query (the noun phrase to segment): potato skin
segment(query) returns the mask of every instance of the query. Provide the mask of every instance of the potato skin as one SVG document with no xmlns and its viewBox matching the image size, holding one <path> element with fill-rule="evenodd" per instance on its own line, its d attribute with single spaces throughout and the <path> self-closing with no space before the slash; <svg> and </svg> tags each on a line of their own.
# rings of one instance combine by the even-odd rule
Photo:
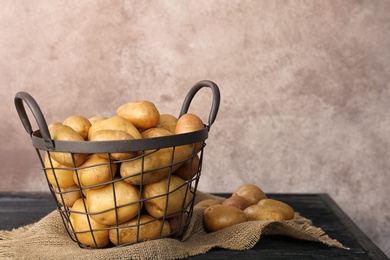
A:
<svg viewBox="0 0 390 260">
<path fill-rule="evenodd" d="M 131 122 L 133 125 L 139 129 L 147 129 L 156 126 L 160 118 L 160 114 L 158 110 L 154 104 L 150 101 L 133 101 L 122 105 L 117 109 L 116 114 L 118 116 L 120 116 Z"/>
<path fill-rule="evenodd" d="M 143 138 L 142 137 L 138 129 L 129 121 L 122 117 L 118 116 L 114 116 L 97 122 L 93 124 L 92 125 L 89 130 L 88 135 L 88 140 L 91 140 L 91 138 L 96 131 L 101 130 L 121 130 L 126 132 L 133 136 L 136 140 L 137 139 Z"/>
<path fill-rule="evenodd" d="M 185 162 L 176 170 L 173 173 L 178 176 L 185 180 L 189 180 L 193 178 L 198 172 L 200 159 L 198 155 L 195 155 L 195 156 Z"/>
<path fill-rule="evenodd" d="M 45 156 L 44 162 L 45 168 L 49 168 L 45 170 L 48 182 L 53 186 L 56 187 L 67 188 L 72 186 L 76 184 L 75 183 L 73 179 L 73 175 L 74 171 L 70 169 L 66 169 L 67 167 L 63 165 L 60 164 L 52 158 L 47 154 Z M 52 167 L 53 169 L 54 167 L 54 173 L 53 171 Z"/>
<path fill-rule="evenodd" d="M 254 220 L 273 221 L 291 220 L 294 216 L 294 210 L 287 204 L 280 201 L 275 200 L 271 199 L 262 199 L 258 204 L 250 206 L 244 210 L 244 214 L 245 214 L 248 220 Z"/>
<path fill-rule="evenodd" d="M 222 204 L 225 205 L 233 206 L 238 208 L 242 210 L 243 210 L 250 206 L 250 203 L 244 197 L 236 195 L 237 196 L 232 196 L 226 199 Z"/>
<path fill-rule="evenodd" d="M 109 230 L 109 238 L 111 242 L 115 245 L 119 245 L 143 241 L 149 239 L 160 237 L 160 233 L 170 233 L 169 227 L 165 223 L 164 227 L 161 219 L 155 219 L 149 215 L 145 214 L 140 216 L 140 220 L 138 223 L 138 216 L 118 226 L 118 229 L 114 228 Z M 140 224 L 138 229 L 137 225 Z M 117 239 L 119 235 L 119 240 Z"/>
<path fill-rule="evenodd" d="M 206 230 L 210 232 L 214 232 L 234 225 L 245 222 L 246 221 L 246 217 L 243 211 L 236 207 L 225 205 L 214 205 L 205 209 L 203 216 L 204 223 Z"/>
<path fill-rule="evenodd" d="M 115 195 L 117 210 L 115 211 L 114 195 L 113 188 L 111 184 L 105 186 L 101 188 L 93 189 L 89 189 L 86 193 L 86 203 L 92 218 L 97 222 L 106 225 L 116 225 L 116 213 L 117 211 L 119 223 L 125 222 L 136 216 L 142 206 L 142 202 L 139 202 L 140 198 L 140 193 L 137 187 L 122 180 L 114 182 Z"/>
<path fill-rule="evenodd" d="M 253 184 L 245 184 L 241 186 L 233 192 L 232 196 L 236 196 L 236 195 L 244 197 L 250 204 L 250 205 L 254 205 L 258 203 L 261 200 L 266 198 L 266 196 L 264 192 L 263 192 L 261 188 Z"/>
<path fill-rule="evenodd" d="M 177 125 L 178 118 L 172 115 L 168 114 L 161 114 L 160 117 L 158 124 L 157 123 L 156 127 L 163 128 L 171 132 L 171 133 L 175 133 L 176 123 Z"/>
<path fill-rule="evenodd" d="M 72 115 L 65 119 L 62 123 L 64 125 L 66 125 L 70 127 L 76 131 L 84 140 L 87 140 L 88 138 L 88 133 L 90 126 L 91 128 L 91 123 L 86 117 L 79 115 Z"/>
<path fill-rule="evenodd" d="M 219 200 L 213 199 L 208 199 L 201 201 L 194 205 L 194 208 L 204 208 L 204 207 L 206 208 L 213 205 L 222 205 L 223 202 Z"/>
<path fill-rule="evenodd" d="M 83 199 L 79 198 L 74 204 L 70 213 L 70 222 L 75 232 L 83 232 L 75 234 L 75 235 L 81 244 L 92 247 L 97 247 L 99 248 L 107 246 L 109 243 L 109 230 L 90 231 L 89 222 L 91 225 L 92 229 L 108 228 L 109 226 L 101 224 L 95 221 L 91 218 L 88 219 L 88 215 L 85 214 L 85 209 Z M 94 237 L 96 241 L 96 245 L 94 241 Z"/>
</svg>

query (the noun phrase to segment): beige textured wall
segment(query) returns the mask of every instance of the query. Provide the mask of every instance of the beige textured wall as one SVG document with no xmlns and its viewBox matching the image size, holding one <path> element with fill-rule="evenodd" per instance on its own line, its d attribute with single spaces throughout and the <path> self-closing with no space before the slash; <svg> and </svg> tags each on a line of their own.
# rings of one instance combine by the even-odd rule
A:
<svg viewBox="0 0 390 260">
<path fill-rule="evenodd" d="M 299 193 L 328 193 L 375 243 L 390 255 L 389 160 L 390 144 L 390 1 L 198 1 L 24 1 L 6 0 L 1 2 L 0 15 L 0 82 L 2 99 L 0 103 L 0 138 L 1 150 L 0 191 L 46 191 L 47 187 L 29 138 L 17 117 L 13 103 L 15 92 L 22 90 L 31 93 L 39 103 L 48 122 L 59 121 L 72 114 L 81 114 L 88 117 L 98 114 L 111 116 L 119 105 L 130 100 L 148 99 L 156 103 L 162 113 L 178 114 L 184 97 L 190 87 L 200 79 L 211 79 L 220 86 L 222 98 L 219 114 L 211 130 L 199 189 L 208 192 L 221 192 L 232 191 L 243 183 L 255 183 L 268 192 Z M 193 102 L 193 111 L 207 118 L 211 94 L 204 90 Z"/>
</svg>

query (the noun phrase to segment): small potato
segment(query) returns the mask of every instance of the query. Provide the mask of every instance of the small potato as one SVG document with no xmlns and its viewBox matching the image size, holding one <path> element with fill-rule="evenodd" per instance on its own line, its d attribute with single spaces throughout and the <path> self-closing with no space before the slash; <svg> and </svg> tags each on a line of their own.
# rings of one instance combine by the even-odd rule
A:
<svg viewBox="0 0 390 260">
<path fill-rule="evenodd" d="M 141 133 L 142 138 L 149 138 L 160 137 L 173 135 L 174 134 L 166 129 L 157 127 L 153 127 L 145 130 Z"/>
<path fill-rule="evenodd" d="M 224 205 L 214 205 L 205 209 L 203 217 L 204 223 L 206 230 L 210 232 L 214 232 L 234 225 L 245 222 L 246 218 L 243 211 L 236 207 Z"/>
<path fill-rule="evenodd" d="M 185 114 L 183 114 L 178 120 L 176 124 L 175 130 L 175 134 L 181 134 L 198 131 L 204 129 L 205 127 L 204 123 L 202 121 L 197 115 L 189 113 Z M 201 149 L 203 145 L 203 142 L 199 142 L 195 144 L 195 152 L 198 153 Z"/>
<path fill-rule="evenodd" d="M 53 124 L 49 129 L 52 140 L 71 141 L 86 141 L 77 132 L 70 127 L 65 125 L 59 124 Z M 50 152 L 50 156 L 62 165 L 69 167 L 76 167 L 82 164 L 88 155 L 88 154 L 75 154 L 73 159 L 71 153 L 61 152 Z"/>
<path fill-rule="evenodd" d="M 89 186 L 95 186 L 93 185 L 103 184 L 112 180 L 115 175 L 117 171 L 117 164 L 110 164 L 108 159 L 100 156 L 96 154 L 92 154 L 94 155 L 89 156 L 79 168 L 81 168 L 76 172 L 75 170 L 73 173 L 73 179 L 76 184 L 83 188 L 89 188 Z"/>
<path fill-rule="evenodd" d="M 199 169 L 199 163 L 200 159 L 198 155 L 195 155 L 195 156 L 188 160 L 184 163 L 176 170 L 175 169 L 174 174 L 180 177 L 184 180 L 188 180 L 191 179 L 198 173 Z"/>
<path fill-rule="evenodd" d="M 92 125 L 100 121 L 107 119 L 107 117 L 101 116 L 92 116 L 94 117 L 90 117 L 88 120 L 90 121 L 91 125 Z"/>
<path fill-rule="evenodd" d="M 84 140 L 87 140 L 88 136 L 88 132 L 90 127 L 91 127 L 91 123 L 86 117 L 79 115 L 72 115 L 64 120 L 61 124 L 66 125 L 70 127 L 76 131 Z"/>
<path fill-rule="evenodd" d="M 123 140 L 134 140 L 135 138 L 130 134 L 122 130 L 99 130 L 95 132 L 94 132 L 90 138 L 90 141 L 104 141 Z M 137 154 L 137 152 L 129 152 L 127 153 L 110 153 L 109 155 L 112 160 L 126 160 L 132 158 L 134 158 Z M 102 157 L 108 159 L 108 154 L 104 153 L 106 154 L 100 154 L 98 155 Z"/>
<path fill-rule="evenodd" d="M 167 227 L 164 228 L 163 223 L 161 219 L 155 219 L 148 215 L 145 214 L 140 216 L 140 219 L 138 223 L 138 216 L 134 218 L 129 221 L 122 224 L 117 228 L 110 229 L 109 234 L 110 241 L 115 245 L 119 245 L 138 242 L 159 237 L 163 233 L 168 232 Z"/>
<path fill-rule="evenodd" d="M 213 199 L 205 199 L 207 200 L 203 200 L 194 205 L 194 208 L 201 208 L 206 207 L 206 208 L 210 206 L 217 205 L 222 205 L 223 202 L 219 200 Z"/>
<path fill-rule="evenodd" d="M 177 176 L 172 175 L 154 183 L 145 185 L 142 190 L 142 198 L 145 199 L 144 204 L 147 211 L 150 215 L 157 218 L 165 216 L 169 217 L 173 217 L 179 215 L 182 210 L 188 206 L 191 199 L 192 195 L 188 189 L 188 187 L 184 180 Z"/>
<path fill-rule="evenodd" d="M 257 186 L 253 184 L 246 184 L 241 186 L 234 192 L 233 192 L 232 196 L 236 196 L 236 195 L 244 197 L 251 205 L 257 204 L 260 200 L 265 199 L 266 197 L 265 193 Z"/>
<path fill-rule="evenodd" d="M 156 107 L 152 102 L 148 101 L 135 101 L 124 104 L 117 109 L 116 114 L 118 116 L 120 116 L 131 122 L 133 125 L 139 129 L 147 129 L 156 126 L 159 121 L 160 117 L 160 113 Z"/>
<path fill-rule="evenodd" d="M 60 164 L 52 158 L 47 154 L 45 156 L 44 163 L 46 170 L 45 170 L 47 178 L 49 183 L 55 187 L 67 188 L 72 186 L 76 184 L 75 183 L 73 179 L 73 176 L 74 170 L 70 169 L 65 166 Z"/>
<path fill-rule="evenodd" d="M 107 185 L 101 188 L 93 189 L 89 189 L 86 193 L 86 203 L 92 219 L 99 223 L 106 225 L 116 225 L 117 217 L 119 223 L 123 223 L 136 216 L 142 207 L 142 203 L 140 201 L 140 193 L 137 187 L 122 180 L 113 183 L 114 187 L 114 192 L 112 185 Z M 115 210 L 115 201 L 116 201 L 117 210 Z M 115 190 L 115 196 L 113 195 Z"/>
<path fill-rule="evenodd" d="M 237 196 L 232 196 L 226 199 L 222 204 L 225 205 L 233 206 L 238 208 L 242 210 L 243 210 L 250 206 L 250 204 L 248 201 L 248 200 L 241 196 L 235 195 Z"/>
<path fill-rule="evenodd" d="M 75 202 L 76 201 L 80 198 L 81 198 L 79 187 L 76 184 L 72 186 L 67 188 L 61 188 L 61 191 L 58 190 L 58 188 L 55 188 L 56 193 L 55 194 L 57 199 L 60 204 L 65 206 L 68 207 L 72 207 Z"/>
<path fill-rule="evenodd" d="M 172 133 L 175 133 L 176 124 L 178 120 L 177 117 L 174 116 L 169 114 L 161 114 L 160 117 L 158 124 L 155 126 L 157 127 L 166 129 Z"/>
<path fill-rule="evenodd" d="M 295 211 L 294 210 L 290 205 L 281 201 L 273 199 L 264 199 L 260 201 L 259 201 L 257 205 L 259 205 L 265 207 L 273 208 L 282 212 L 285 217 L 285 220 L 289 220 L 294 218 Z"/>
<path fill-rule="evenodd" d="M 170 227 L 171 232 L 173 232 L 172 237 L 176 237 L 174 238 L 180 237 L 182 236 L 185 230 L 187 219 L 188 221 L 188 214 L 189 213 L 185 212 L 184 213 L 174 217 L 170 218 L 168 218 L 168 220 Z"/>
<path fill-rule="evenodd" d="M 108 228 L 109 226 L 101 224 L 95 221 L 90 217 L 86 213 L 83 201 L 80 197 L 74 204 L 71 210 L 69 218 L 72 227 L 75 232 L 81 232 L 79 233 L 74 233 L 80 243 L 84 245 L 96 248 L 101 248 L 107 246 L 109 243 L 109 233 Z M 103 230 L 96 230 L 101 229 Z M 91 229 L 92 227 L 92 233 Z"/>
<path fill-rule="evenodd" d="M 88 136 L 88 140 L 91 140 L 92 135 L 93 136 L 94 132 L 101 130 L 121 130 L 126 132 L 133 136 L 136 140 L 137 139 L 143 138 L 142 137 L 140 133 L 136 127 L 129 121 L 122 117 L 118 116 L 114 116 L 97 122 L 92 125 L 89 130 Z"/>
</svg>

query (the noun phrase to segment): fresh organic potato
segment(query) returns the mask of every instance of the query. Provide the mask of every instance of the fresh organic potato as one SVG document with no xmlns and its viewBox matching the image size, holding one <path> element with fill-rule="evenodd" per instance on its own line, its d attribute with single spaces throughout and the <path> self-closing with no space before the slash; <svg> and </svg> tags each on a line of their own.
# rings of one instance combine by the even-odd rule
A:
<svg viewBox="0 0 390 260">
<path fill-rule="evenodd" d="M 168 114 L 161 114 L 160 117 L 158 124 L 155 126 L 157 127 L 166 129 L 172 133 L 175 133 L 176 124 L 178 120 L 175 116 Z"/>
<path fill-rule="evenodd" d="M 263 220 L 272 221 L 289 220 L 294 217 L 294 211 L 291 206 L 287 204 L 277 200 L 271 199 L 262 199 L 258 204 L 250 206 L 244 210 L 244 214 L 245 214 L 248 220 Z"/>
<path fill-rule="evenodd" d="M 155 219 L 148 215 L 145 214 L 140 216 L 140 218 L 138 221 L 138 216 L 118 226 L 118 228 L 114 228 L 110 229 L 109 234 L 110 241 L 115 245 L 120 245 L 130 243 L 140 242 L 145 240 L 159 237 L 162 231 L 166 233 L 168 230 L 163 231 L 164 230 L 163 223 L 161 219 Z"/>
<path fill-rule="evenodd" d="M 92 125 L 100 121 L 107 119 L 107 117 L 103 116 L 92 116 L 94 117 L 90 117 L 88 120 L 90 121 L 91 125 Z"/>
<path fill-rule="evenodd" d="M 108 245 L 110 241 L 109 240 L 109 233 L 108 229 L 104 229 L 109 227 L 109 226 L 101 224 L 95 221 L 90 217 L 86 213 L 83 201 L 84 200 L 80 198 L 74 203 L 72 208 L 70 212 L 70 220 L 71 226 L 75 232 L 81 232 L 79 233 L 74 233 L 80 243 L 87 246 L 100 248 Z M 90 229 L 91 224 L 92 233 Z M 97 229 L 103 229 L 98 231 Z"/>
<path fill-rule="evenodd" d="M 172 172 L 174 171 L 192 155 L 193 149 L 191 145 L 183 145 L 173 148 L 162 148 L 155 152 L 150 150 L 145 151 L 145 156 L 137 158 L 133 160 L 121 163 L 120 170 L 120 174 L 122 178 L 126 178 L 125 180 L 130 183 L 135 185 L 146 184 L 150 184 L 158 181 L 168 176 Z M 174 150 L 173 158 L 171 157 Z"/>
<path fill-rule="evenodd" d="M 222 204 L 225 205 L 233 206 L 238 208 L 242 210 L 243 210 L 250 206 L 251 205 L 248 201 L 248 200 L 241 196 L 237 195 L 236 196 L 232 196 L 226 199 Z"/>
<path fill-rule="evenodd" d="M 219 200 L 215 199 L 206 199 L 201 201 L 196 204 L 195 204 L 194 208 L 201 208 L 206 207 L 206 208 L 213 205 L 222 205 L 223 202 Z"/>
<path fill-rule="evenodd" d="M 158 127 L 154 127 L 144 130 L 141 134 L 142 138 L 149 138 L 160 137 L 173 135 L 173 133 L 166 129 Z"/>
<path fill-rule="evenodd" d="M 44 164 L 46 169 L 45 170 L 48 182 L 55 187 L 67 188 L 68 187 L 75 185 L 75 183 L 73 179 L 73 176 L 74 170 L 70 169 L 65 166 L 60 164 L 52 158 L 47 154 L 45 155 Z M 54 167 L 54 172 L 53 170 Z"/>
<path fill-rule="evenodd" d="M 73 179 L 76 184 L 83 188 L 87 188 L 94 185 L 103 184 L 112 180 L 115 175 L 117 171 L 117 163 L 110 164 L 109 160 L 100 156 L 96 154 L 92 154 L 86 159 L 82 165 L 80 165 L 79 170 L 73 172 Z M 99 185 L 95 187 L 100 187 Z"/>
<path fill-rule="evenodd" d="M 150 184 L 144 185 L 142 191 L 142 198 L 145 199 L 144 204 L 147 211 L 150 215 L 157 218 L 165 216 L 169 217 L 173 217 L 179 215 L 182 210 L 188 206 L 192 196 L 188 187 L 184 180 L 177 176 L 172 175 L 157 182 Z"/>
<path fill-rule="evenodd" d="M 117 109 L 116 114 L 118 116 L 120 116 L 131 122 L 133 125 L 139 129 L 147 129 L 156 126 L 159 121 L 160 115 L 159 111 L 153 103 L 149 101 L 133 101 L 122 105 Z"/>
<path fill-rule="evenodd" d="M 114 116 L 103 120 L 99 121 L 95 123 L 90 127 L 88 135 L 88 140 L 91 140 L 92 135 L 93 136 L 94 132 L 101 130 L 121 130 L 126 132 L 133 136 L 136 140 L 137 139 L 143 138 L 142 137 L 140 133 L 136 127 L 129 121 L 122 117 L 118 116 Z"/>
<path fill-rule="evenodd" d="M 99 130 L 94 132 L 90 138 L 90 141 L 104 141 L 123 140 L 134 140 L 135 138 L 130 134 L 129 133 L 122 130 Z M 109 155 L 112 160 L 126 160 L 135 157 L 137 154 L 137 152 L 123 152 L 119 153 L 110 153 Z M 101 154 L 98 155 L 102 157 L 108 159 L 108 155 L 107 153 Z"/>
<path fill-rule="evenodd" d="M 88 210 L 94 220 L 99 223 L 106 225 L 117 225 L 116 212 L 119 224 L 127 221 L 136 216 L 142 207 L 142 203 L 140 201 L 140 193 L 137 187 L 121 180 L 97 189 L 89 189 L 86 195 L 86 199 Z M 114 194 L 112 185 L 114 185 L 115 195 Z M 114 209 L 115 205 L 118 207 L 117 210 Z"/>
<path fill-rule="evenodd" d="M 70 127 L 76 131 L 84 140 L 87 140 L 88 136 L 88 132 L 90 127 L 91 127 L 91 123 L 86 117 L 79 115 L 72 115 L 64 120 L 61 124 L 66 125 Z"/>
<path fill-rule="evenodd" d="M 265 207 L 267 207 L 274 208 L 283 212 L 283 216 L 284 215 L 286 220 L 289 220 L 293 218 L 295 213 L 294 209 L 289 205 L 288 204 L 278 200 L 267 198 L 269 199 L 264 199 L 258 202 L 258 205 Z"/>
<path fill-rule="evenodd" d="M 191 179 L 198 173 L 199 169 L 199 163 L 200 159 L 198 155 L 195 155 L 195 156 L 188 160 L 184 163 L 176 170 L 175 169 L 174 174 L 180 177 L 184 180 L 189 180 Z"/>
<path fill-rule="evenodd" d="M 233 192 L 232 196 L 236 196 L 236 195 L 244 197 L 251 205 L 257 204 L 260 200 L 265 199 L 266 197 L 265 193 L 257 186 L 253 184 L 245 184 L 241 186 L 234 192 Z"/>
<path fill-rule="evenodd" d="M 185 114 L 183 114 L 178 120 L 176 124 L 175 130 L 175 134 L 181 134 L 198 131 L 204 129 L 205 127 L 204 123 L 202 121 L 197 115 L 189 113 Z M 195 146 L 195 152 L 198 153 L 201 149 L 203 145 L 203 142 L 197 142 Z"/>
<path fill-rule="evenodd" d="M 73 141 L 85 141 L 82 136 L 70 127 L 66 125 L 58 124 L 52 124 L 49 130 L 52 140 Z M 82 164 L 88 155 L 89 154 L 77 153 L 73 154 L 73 159 L 71 153 L 61 152 L 50 152 L 50 156 L 62 165 L 69 167 L 76 167 Z"/>
<path fill-rule="evenodd" d="M 246 218 L 243 211 L 237 207 L 225 205 L 214 205 L 205 209 L 203 216 L 204 223 L 206 230 L 210 232 L 214 232 L 234 225 L 245 222 Z"/>
<path fill-rule="evenodd" d="M 80 197 L 81 199 L 81 196 L 79 188 L 80 187 L 75 184 L 73 186 L 66 188 L 61 188 L 61 190 L 60 192 L 58 188 L 55 188 L 55 194 L 57 199 L 60 204 L 65 206 L 68 207 L 72 207 L 76 200 L 77 201 Z"/>
</svg>

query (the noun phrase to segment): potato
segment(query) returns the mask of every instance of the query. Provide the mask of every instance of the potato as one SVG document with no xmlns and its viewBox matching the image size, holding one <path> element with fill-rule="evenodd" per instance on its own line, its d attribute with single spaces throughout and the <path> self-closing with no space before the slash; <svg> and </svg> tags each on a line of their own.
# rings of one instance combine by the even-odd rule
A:
<svg viewBox="0 0 390 260">
<path fill-rule="evenodd" d="M 258 205 L 265 207 L 275 208 L 276 209 L 282 212 L 285 217 L 285 220 L 289 220 L 293 218 L 295 213 L 294 209 L 289 205 L 288 204 L 278 200 L 272 199 L 264 199 L 260 201 L 259 200 Z"/>
<path fill-rule="evenodd" d="M 186 227 L 186 223 L 188 220 L 188 214 L 189 213 L 185 212 L 184 213 L 174 217 L 168 218 L 168 222 L 170 227 L 171 232 L 173 232 L 172 237 L 177 238 L 182 236 L 184 232 Z"/>
<path fill-rule="evenodd" d="M 275 200 L 271 199 L 262 199 L 258 204 L 250 206 L 244 210 L 244 214 L 245 214 L 248 220 L 278 221 L 283 220 L 291 220 L 294 216 L 294 210 L 287 204 L 280 201 Z"/>
<path fill-rule="evenodd" d="M 158 124 L 157 123 L 156 127 L 161 128 L 163 128 L 171 132 L 171 133 L 175 133 L 176 124 L 178 120 L 175 116 L 168 114 L 161 114 L 160 117 Z"/>
<path fill-rule="evenodd" d="M 126 132 L 133 136 L 136 140 L 137 139 L 143 138 L 142 137 L 140 133 L 136 127 L 129 121 L 119 116 L 114 116 L 100 121 L 95 123 L 90 127 L 88 135 L 88 140 L 91 140 L 92 135 L 93 136 L 94 132 L 101 130 L 121 130 Z"/>
<path fill-rule="evenodd" d="M 77 132 L 70 127 L 65 125 L 59 124 L 53 124 L 49 129 L 52 140 L 73 141 L 85 141 Z M 50 152 L 50 156 L 55 160 L 62 165 L 69 167 L 76 167 L 82 164 L 88 155 L 88 154 L 77 153 L 73 154 L 73 159 L 71 153 L 61 152 Z"/>
<path fill-rule="evenodd" d="M 142 190 L 142 198 L 145 199 L 144 204 L 147 211 L 150 215 L 157 218 L 165 215 L 168 217 L 172 217 L 176 216 L 180 214 L 182 210 L 188 206 L 192 196 L 185 181 L 179 177 L 174 175 L 172 175 L 154 183 L 145 185 Z"/>
<path fill-rule="evenodd" d="M 110 164 L 109 160 L 100 156 L 96 154 L 92 154 L 94 155 L 89 156 L 79 168 L 81 168 L 76 172 L 75 170 L 73 173 L 73 179 L 76 184 L 83 188 L 87 188 L 90 186 L 101 184 L 111 181 L 115 175 L 117 171 L 117 164 Z"/>
<path fill-rule="evenodd" d="M 181 146 L 175 147 L 175 149 L 171 148 L 162 148 L 155 152 L 150 151 L 145 151 L 145 156 L 126 162 L 122 162 L 120 168 L 120 174 L 122 178 L 126 178 L 125 180 L 130 183 L 135 185 L 146 184 L 150 184 L 158 181 L 168 176 L 172 172 L 176 170 L 182 164 L 192 155 L 193 149 L 191 145 L 185 145 Z M 172 157 L 172 153 L 174 150 L 173 159 Z"/>
<path fill-rule="evenodd" d="M 123 140 L 134 140 L 135 138 L 130 134 L 122 130 L 99 130 L 94 132 L 90 138 L 90 141 L 104 141 Z M 110 153 L 109 155 L 112 160 L 126 160 L 135 157 L 137 154 L 137 152 L 131 152 L 125 153 Z M 104 154 L 100 154 L 98 155 L 102 157 L 108 159 L 108 155 L 109 154 L 105 153 Z"/>
<path fill-rule="evenodd" d="M 156 107 L 152 102 L 148 101 L 133 101 L 122 105 L 116 110 L 116 115 L 124 118 L 132 123 L 136 127 L 139 129 L 147 129 L 156 126 L 159 121 L 160 117 L 160 113 Z"/>
<path fill-rule="evenodd" d="M 241 196 L 237 195 L 236 196 L 232 196 L 226 199 L 222 204 L 223 205 L 227 205 L 236 207 L 242 210 L 243 210 L 250 206 L 251 205 L 248 201 L 248 200 Z"/>
<path fill-rule="evenodd" d="M 194 205 L 194 208 L 201 208 L 206 207 L 206 208 L 213 205 L 222 205 L 222 201 L 214 199 L 205 199 L 207 200 L 203 200 Z"/>
<path fill-rule="evenodd" d="M 173 135 L 174 134 L 166 129 L 157 127 L 153 127 L 145 130 L 141 133 L 142 138 L 149 138 L 160 137 Z"/>
<path fill-rule="evenodd" d="M 117 213 L 118 223 L 124 223 L 137 215 L 142 206 L 140 199 L 140 193 L 137 187 L 122 180 L 113 183 L 115 192 L 115 200 L 114 199 L 114 194 L 112 185 L 107 185 L 101 188 L 91 189 L 86 193 L 86 203 L 91 217 L 97 222 L 106 225 L 117 225 L 116 213 Z M 114 208 L 115 205 L 114 200 L 118 208 L 116 212 Z"/>
<path fill-rule="evenodd" d="M 100 121 L 107 119 L 107 117 L 103 116 L 92 116 L 94 117 L 90 117 L 88 120 L 90 121 L 91 125 L 92 125 Z"/>
<path fill-rule="evenodd" d="M 72 186 L 76 184 L 75 183 L 73 179 L 73 176 L 74 170 L 70 169 L 65 166 L 60 164 L 52 158 L 51 159 L 47 153 L 45 156 L 44 162 L 45 168 L 49 168 L 45 170 L 48 182 L 55 187 L 67 188 Z M 54 168 L 54 172 L 53 170 L 52 168 Z"/>
<path fill-rule="evenodd" d="M 197 115 L 189 113 L 185 114 L 183 114 L 178 120 L 176 124 L 175 130 L 175 134 L 181 134 L 198 131 L 204 129 L 205 127 L 204 123 L 202 121 Z M 201 149 L 203 145 L 203 142 L 197 142 L 195 146 L 195 152 L 198 153 Z"/>
<path fill-rule="evenodd" d="M 83 199 L 78 199 L 74 204 L 71 210 L 69 218 L 72 227 L 75 232 L 81 232 L 79 233 L 74 233 L 80 243 L 87 246 L 100 248 L 108 245 L 110 241 L 109 240 L 109 230 L 103 230 L 109 226 L 101 224 L 95 221 L 87 215 L 84 206 Z M 92 231 L 89 229 L 91 224 Z M 104 229 L 101 230 L 97 231 L 97 229 Z"/>
<path fill-rule="evenodd" d="M 199 169 L 199 163 L 200 159 L 198 155 L 195 155 L 195 156 L 188 160 L 184 163 L 176 170 L 174 172 L 175 175 L 180 177 L 185 180 L 190 180 L 198 173 Z"/>
<path fill-rule="evenodd" d="M 91 128 L 91 123 L 86 117 L 79 115 L 72 115 L 64 120 L 61 124 L 66 125 L 70 127 L 76 131 L 84 140 L 87 140 L 88 138 L 88 133 L 90 126 Z"/>
<path fill-rule="evenodd" d="M 245 184 L 241 186 L 234 192 L 233 192 L 232 196 L 236 196 L 236 195 L 244 197 L 251 205 L 257 204 L 260 200 L 265 199 L 266 197 L 265 193 L 257 186 L 253 184 Z"/>
<path fill-rule="evenodd" d="M 148 215 L 145 214 L 140 216 L 139 223 L 138 220 L 138 216 L 134 218 L 129 221 L 118 226 L 118 228 L 114 228 L 110 229 L 109 234 L 109 238 L 111 242 L 115 245 L 120 245 L 130 243 L 140 242 L 145 240 L 159 237 L 162 231 L 166 233 L 168 230 L 163 231 L 164 230 L 163 223 L 161 219 L 155 219 Z"/>
<path fill-rule="evenodd" d="M 57 199 L 60 204 L 65 206 L 68 207 L 72 207 L 76 200 L 77 201 L 80 197 L 81 199 L 81 196 L 79 188 L 80 187 L 75 184 L 73 186 L 66 188 L 61 188 L 61 190 L 60 192 L 58 188 L 55 188 L 55 194 Z"/>
<path fill-rule="evenodd" d="M 214 205 L 205 209 L 203 216 L 204 223 L 206 230 L 210 232 L 214 232 L 234 225 L 245 222 L 246 218 L 243 211 L 236 207 L 225 205 Z"/>
</svg>

